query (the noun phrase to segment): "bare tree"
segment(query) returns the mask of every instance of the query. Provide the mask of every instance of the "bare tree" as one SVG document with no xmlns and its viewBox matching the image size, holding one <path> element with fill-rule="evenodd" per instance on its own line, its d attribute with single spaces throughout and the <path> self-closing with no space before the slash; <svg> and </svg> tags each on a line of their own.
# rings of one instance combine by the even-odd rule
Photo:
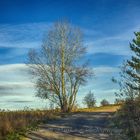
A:
<svg viewBox="0 0 140 140">
<path fill-rule="evenodd" d="M 83 44 L 83 40 L 81 31 L 77 28 L 72 26 L 69 23 L 61 21 L 56 23 L 55 23 L 53 27 L 49 30 L 48 34 L 44 37 L 43 43 L 40 50 L 38 51 L 34 50 L 34 49 L 29 51 L 29 61 L 28 66 L 30 67 L 31 73 L 35 78 L 36 80 L 35 85 L 36 83 L 37 92 L 37 96 L 45 99 L 49 99 L 52 103 L 53 102 L 59 106 L 63 112 L 67 112 L 71 111 L 75 103 L 78 90 L 81 85 L 85 84 L 90 73 L 89 69 L 86 67 L 86 63 L 82 64 L 81 60 L 80 59 L 85 53 L 85 48 Z"/>
</svg>

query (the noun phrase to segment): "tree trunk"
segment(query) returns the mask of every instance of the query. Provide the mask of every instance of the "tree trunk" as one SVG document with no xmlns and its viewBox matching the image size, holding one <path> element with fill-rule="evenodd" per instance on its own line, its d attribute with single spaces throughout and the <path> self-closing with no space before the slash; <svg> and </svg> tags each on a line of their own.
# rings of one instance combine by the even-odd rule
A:
<svg viewBox="0 0 140 140">
<path fill-rule="evenodd" d="M 66 104 L 62 106 L 61 107 L 61 112 L 66 113 L 71 112 L 73 110 Z"/>
</svg>

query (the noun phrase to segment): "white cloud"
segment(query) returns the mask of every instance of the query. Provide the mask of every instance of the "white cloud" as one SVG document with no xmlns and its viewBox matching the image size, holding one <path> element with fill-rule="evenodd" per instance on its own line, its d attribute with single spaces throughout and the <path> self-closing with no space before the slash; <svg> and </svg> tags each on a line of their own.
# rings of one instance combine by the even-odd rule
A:
<svg viewBox="0 0 140 140">
<path fill-rule="evenodd" d="M 129 47 L 129 41 L 130 43 L 135 36 L 134 35 L 135 30 L 136 31 L 139 31 L 140 29 L 140 25 L 137 26 L 130 29 L 126 32 L 112 36 L 106 36 L 101 38 L 99 37 L 95 39 L 93 38 L 91 42 L 91 39 L 86 42 L 85 43 L 87 47 L 87 50 L 89 54 L 100 53 L 108 53 L 120 55 L 130 55 L 131 53 Z"/>
<path fill-rule="evenodd" d="M 30 75 L 28 73 L 28 66 L 25 64 L 10 64 L 6 65 L 0 65 L 0 84 L 1 88 L 2 86 L 6 88 L 6 86 L 9 87 L 23 87 L 27 88 L 29 87 L 33 87 L 33 84 L 30 79 Z M 92 68 L 95 74 L 95 78 L 98 78 L 102 76 L 109 76 L 119 72 L 119 68 L 117 67 L 112 67 L 102 66 L 98 66 L 100 67 L 96 67 Z M 94 80 L 94 77 L 93 78 Z"/>
<path fill-rule="evenodd" d="M 23 81 L 25 82 L 1 82 L 0 85 L 0 90 L 1 88 L 6 90 L 7 89 L 12 89 L 25 88 L 33 88 L 34 86 L 34 84 L 33 83 L 28 81 Z"/>
<path fill-rule="evenodd" d="M 41 44 L 41 40 L 39 41 L 25 41 L 21 42 L 23 41 L 19 42 L 14 41 L 16 42 L 0 42 L 0 47 L 7 48 L 18 48 L 22 49 L 31 48 L 36 48 L 40 46 Z"/>
<path fill-rule="evenodd" d="M 0 73 L 10 72 L 12 71 L 16 71 L 19 70 L 17 71 L 22 70 L 28 70 L 28 69 L 27 65 L 23 64 L 8 64 L 6 65 L 0 65 Z"/>
<path fill-rule="evenodd" d="M 28 71 L 28 67 L 24 64 L 11 64 L 7 65 L 1 65 L 0 68 L 0 101 L 3 101 L 3 103 L 0 103 L 0 108 L 10 108 L 4 103 L 11 100 L 11 106 L 13 106 L 12 100 L 16 102 L 13 104 L 18 104 L 22 106 L 19 108 L 24 108 L 25 104 L 24 102 L 20 103 L 20 101 L 34 101 L 32 102 L 28 102 L 27 106 L 28 105 L 30 107 L 37 107 L 36 103 L 37 105 L 40 102 L 41 105 L 39 107 L 42 105 L 45 105 L 45 103 L 41 103 L 42 101 L 37 98 L 34 97 L 35 94 L 34 85 L 31 81 L 30 77 L 27 72 Z M 114 92 L 117 91 L 117 87 L 114 86 L 111 81 L 111 76 L 117 73 L 118 73 L 119 69 L 118 68 L 110 67 L 106 67 L 102 66 L 93 68 L 95 75 L 96 76 L 91 79 L 89 79 L 88 84 L 85 86 L 80 88 L 77 99 L 80 104 L 82 104 L 82 99 L 89 90 L 90 90 L 94 91 L 97 101 L 98 99 L 98 105 L 102 98 L 105 98 L 112 102 L 114 101 Z M 14 106 L 13 108 L 15 109 L 19 107 Z"/>
<path fill-rule="evenodd" d="M 31 77 L 28 74 L 28 66 L 24 64 L 9 64 L 7 65 L 0 65 L 0 89 L 12 89 L 27 88 L 33 88 L 34 86 L 32 82 L 31 82 L 29 78 Z"/>
<path fill-rule="evenodd" d="M 37 23 L 17 24 L 0 24 L 0 47 L 28 48 L 35 48 L 41 45 L 41 40 L 42 42 L 43 35 L 50 27 L 52 23 L 51 23 L 39 22 L 41 23 Z M 88 49 L 88 53 L 97 53 L 101 52 L 118 54 L 127 55 L 131 54 L 130 53 L 128 47 L 128 45 L 131 40 L 134 36 L 133 32 L 135 31 L 139 31 L 140 27 L 138 24 L 137 26 L 130 29 L 126 32 L 112 36 L 107 36 L 103 33 L 96 30 L 92 30 L 87 28 L 82 29 L 85 35 L 86 35 L 91 38 L 87 41 L 85 43 Z"/>
<path fill-rule="evenodd" d="M 32 48 L 37 46 L 40 45 L 41 41 L 42 41 L 43 35 L 48 29 L 50 27 L 51 23 L 39 22 L 41 23 L 35 23 L 19 24 L 0 24 L 0 47 L 8 47 L 27 48 Z"/>
<path fill-rule="evenodd" d="M 93 68 L 93 69 L 95 73 L 95 77 L 97 74 L 97 76 L 101 75 L 115 73 L 117 73 L 121 70 L 117 67 L 111 67 L 103 66 L 99 66 L 101 67 L 97 67 Z"/>
</svg>

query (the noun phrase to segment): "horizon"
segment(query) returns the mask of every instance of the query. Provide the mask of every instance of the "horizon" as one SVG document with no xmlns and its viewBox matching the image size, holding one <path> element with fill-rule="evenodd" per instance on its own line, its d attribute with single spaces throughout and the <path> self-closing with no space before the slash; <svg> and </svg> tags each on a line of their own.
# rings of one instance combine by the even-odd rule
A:
<svg viewBox="0 0 140 140">
<path fill-rule="evenodd" d="M 68 19 L 72 25 L 77 26 L 81 29 L 84 35 L 84 43 L 87 49 L 87 53 L 85 59 L 90 58 L 90 66 L 93 70 L 95 74 L 93 78 L 88 80 L 86 86 L 80 88 L 77 99 L 79 105 L 83 107 L 82 101 L 83 97 L 91 90 L 94 94 L 99 106 L 101 99 L 107 99 L 111 103 L 113 103 L 115 99 L 114 93 L 118 91 L 119 89 L 118 85 L 112 83 L 111 78 L 118 75 L 123 61 L 131 57 L 131 52 L 129 48 L 129 44 L 134 37 L 134 32 L 140 31 L 140 0 L 118 0 L 120 1 L 112 0 L 102 0 L 98 1 L 88 0 L 82 2 L 79 0 L 63 1 L 65 0 L 41 0 L 43 1 L 35 0 L 1 0 L 0 3 L 0 70 L 0 109 L 23 109 L 24 107 L 35 108 L 45 108 L 47 105 L 45 101 L 35 97 L 35 91 L 34 86 L 28 73 L 27 67 L 25 64 L 27 60 L 27 54 L 30 48 L 34 48 L 38 49 L 41 45 L 44 34 L 48 32 L 53 23 L 62 18 Z"/>
</svg>

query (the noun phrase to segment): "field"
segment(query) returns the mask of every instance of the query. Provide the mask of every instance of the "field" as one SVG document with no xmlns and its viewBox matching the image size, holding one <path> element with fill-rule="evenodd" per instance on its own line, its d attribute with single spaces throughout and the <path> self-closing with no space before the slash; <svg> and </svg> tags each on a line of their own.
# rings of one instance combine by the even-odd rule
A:
<svg viewBox="0 0 140 140">
<path fill-rule="evenodd" d="M 117 111 L 120 107 L 120 105 L 116 105 L 112 104 L 114 105 L 103 106 L 91 108 L 81 108 L 76 110 L 76 112 L 113 112 Z"/>
</svg>

